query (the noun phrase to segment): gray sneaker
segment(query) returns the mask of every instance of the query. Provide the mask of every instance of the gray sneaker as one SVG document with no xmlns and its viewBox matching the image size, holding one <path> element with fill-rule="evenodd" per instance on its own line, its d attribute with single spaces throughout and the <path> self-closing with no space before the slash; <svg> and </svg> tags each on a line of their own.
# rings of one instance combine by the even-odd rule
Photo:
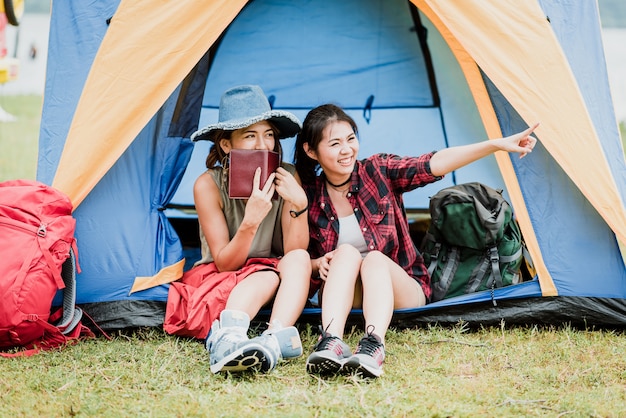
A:
<svg viewBox="0 0 626 418">
<path fill-rule="evenodd" d="M 248 315 L 244 312 L 229 310 L 224 310 L 220 315 L 220 320 L 214 320 L 209 336 L 206 341 L 206 347 L 210 355 L 210 369 L 212 373 L 225 372 L 242 372 L 250 370 L 265 372 L 274 368 L 277 360 L 272 352 L 257 342 L 249 341 L 247 334 L 250 321 Z"/>
<path fill-rule="evenodd" d="M 251 342 L 257 342 L 273 352 L 278 359 L 284 359 L 297 358 L 303 354 L 302 345 L 299 333 L 296 327 L 292 326 L 288 327 L 281 327 L 277 325 L 273 329 L 264 331 L 260 336 L 251 339 Z"/>
<path fill-rule="evenodd" d="M 372 330 L 367 333 L 360 341 L 354 355 L 351 356 L 345 363 L 343 367 L 342 373 L 360 375 L 364 377 L 373 378 L 379 377 L 383 372 L 382 366 L 384 362 L 385 356 L 384 346 L 378 336 L 373 333 L 373 326 Z"/>
<path fill-rule="evenodd" d="M 322 330 L 320 337 L 312 352 L 307 359 L 306 364 L 307 372 L 311 374 L 330 375 L 338 373 L 342 368 L 344 363 L 352 354 L 349 346 L 343 342 L 341 338 L 329 334 Z"/>
</svg>

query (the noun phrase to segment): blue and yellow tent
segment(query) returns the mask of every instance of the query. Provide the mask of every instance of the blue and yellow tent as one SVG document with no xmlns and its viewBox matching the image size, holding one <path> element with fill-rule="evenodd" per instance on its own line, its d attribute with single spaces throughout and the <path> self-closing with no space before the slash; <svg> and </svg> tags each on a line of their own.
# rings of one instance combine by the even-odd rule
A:
<svg viewBox="0 0 626 418">
<path fill-rule="evenodd" d="M 488 324 L 504 320 L 510 323 L 570 322 L 575 324 L 621 326 L 626 324 L 626 270 L 618 242 L 626 242 L 626 164 L 611 100 L 602 45 L 598 8 L 595 1 L 523 0 L 482 1 L 412 0 L 303 0 L 281 1 L 255 0 L 159 1 L 103 0 L 96 2 L 53 2 L 46 84 L 40 136 L 38 179 L 67 193 L 75 206 L 80 267 L 76 299 L 106 328 L 161 324 L 169 283 L 181 276 L 186 264 L 181 232 L 171 225 L 194 221 L 191 183 L 202 170 L 208 144 L 193 145 L 188 137 L 201 125 L 215 121 L 220 94 L 229 86 L 252 83 L 261 85 L 276 109 L 290 110 L 303 118 L 310 108 L 330 100 L 348 109 L 359 123 L 362 156 L 379 151 L 415 155 L 435 149 L 511 134 L 539 120 L 539 144 L 530 156 L 521 160 L 502 153 L 464 168 L 437 183 L 406 195 L 405 204 L 410 215 L 428 208 L 428 196 L 453 183 L 478 181 L 506 191 L 521 227 L 537 275 L 531 280 L 495 291 L 495 307 L 490 292 L 481 292 L 395 313 L 399 324 L 466 321 Z M 287 156 L 294 141 L 286 140 Z"/>
</svg>

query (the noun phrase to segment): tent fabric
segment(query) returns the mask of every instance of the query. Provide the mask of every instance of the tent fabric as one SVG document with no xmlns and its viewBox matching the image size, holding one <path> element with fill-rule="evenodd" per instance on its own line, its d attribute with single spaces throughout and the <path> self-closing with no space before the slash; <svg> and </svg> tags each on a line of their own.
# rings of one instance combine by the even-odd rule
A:
<svg viewBox="0 0 626 418">
<path fill-rule="evenodd" d="M 427 4 L 423 2 L 415 2 L 434 24 L 445 39 L 459 62 L 472 91 L 473 97 L 476 102 L 483 122 L 490 138 L 498 138 L 503 136 L 494 107 L 484 83 L 482 74 L 476 63 L 443 23 Z M 523 200 L 520 186 L 509 156 L 498 152 L 495 156 L 507 188 L 513 206 L 517 208 L 516 217 L 524 236 L 525 244 L 532 258 L 535 270 L 537 271 L 542 290 L 543 296 L 554 296 L 558 293 L 543 259 L 536 236 Z"/>
<path fill-rule="evenodd" d="M 121 2 L 113 17 L 92 65 L 69 131 L 54 180 L 53 186 L 65 192 L 71 198 L 74 208 L 78 206 L 89 192 L 111 167 L 183 79 L 196 64 L 246 2 L 231 0 L 212 1 L 208 4 L 196 1 L 156 2 L 147 7 L 144 3 L 129 0 Z M 89 10 L 91 4 L 82 6 Z"/>
<path fill-rule="evenodd" d="M 536 131 L 545 147 L 613 229 L 622 241 L 626 241 L 626 211 L 623 199 L 613 174 L 610 169 L 601 144 L 567 60 L 540 5 L 535 2 L 517 2 L 512 0 L 487 4 L 478 0 L 460 2 L 428 1 L 428 3 L 485 73 L 529 125 L 537 121 L 542 122 Z M 563 138 L 567 139 L 567 147 L 563 146 Z M 542 114 L 551 116 L 541 120 Z M 587 167 L 584 171 L 575 167 Z M 564 71 L 553 71 L 559 67 Z"/>
<path fill-rule="evenodd" d="M 425 0 L 207 1 L 151 2 L 104 0 L 96 3 L 53 2 L 50 41 L 37 178 L 66 192 L 74 204 L 82 272 L 78 277 L 77 301 L 97 313 L 103 323 L 116 327 L 163 322 L 159 310 L 167 299 L 168 283 L 180 276 L 188 262 L 180 237 L 170 221 L 175 216 L 193 219 L 192 182 L 203 169 L 209 143 L 192 144 L 188 136 L 199 126 L 216 121 L 220 93 L 235 84 L 254 83 L 262 85 L 276 109 L 290 110 L 303 119 L 309 108 L 330 100 L 343 105 L 358 123 L 362 157 L 379 151 L 411 155 L 514 133 L 537 121 L 539 143 L 532 154 L 521 160 L 502 153 L 456 171 L 442 181 L 406 195 L 404 201 L 408 212 L 425 210 L 430 194 L 457 182 L 479 181 L 504 190 L 512 203 L 539 276 L 523 284 L 443 301 L 397 315 L 412 322 L 465 312 L 474 319 L 520 314 L 516 309 L 529 309 L 523 318 L 545 320 L 537 310 L 566 309 L 562 317 L 575 316 L 576 303 L 591 311 L 595 305 L 608 322 L 623 322 L 620 301 L 626 299 L 626 271 L 617 240 L 626 241 L 624 200 L 626 183 L 624 155 L 614 115 L 604 60 L 597 3 L 553 0 L 505 1 L 500 2 Z M 293 154 L 293 139 L 282 141 L 286 157 Z"/>
<path fill-rule="evenodd" d="M 451 325 L 458 324 L 461 317 L 466 325 L 474 328 L 488 326 L 543 324 L 566 324 L 572 327 L 586 329 L 611 328 L 623 329 L 626 324 L 626 306 L 623 299 L 565 296 L 561 297 L 541 297 L 503 300 L 496 307 L 490 302 L 483 302 L 464 305 L 456 305 L 419 312 L 413 311 L 395 312 L 394 323 L 397 327 L 412 327 L 437 323 L 443 325 Z"/>
<path fill-rule="evenodd" d="M 387 138 L 393 138 L 393 151 L 398 154 L 412 155 L 450 146 L 467 144 L 486 135 L 475 108 L 466 104 L 471 100 L 470 90 L 453 55 L 447 51 L 445 41 L 427 21 L 412 13 L 408 0 L 370 0 L 366 2 L 344 1 L 340 6 L 331 0 L 317 0 L 303 8 L 295 7 L 292 2 L 257 1 L 248 3 L 221 38 L 215 52 L 205 91 L 200 126 L 215 122 L 221 93 L 232 85 L 240 82 L 239 70 L 245 74 L 246 83 L 259 84 L 270 97 L 275 108 L 291 111 L 303 120 L 309 108 L 322 103 L 335 102 L 345 108 L 358 121 L 362 156 L 389 151 Z M 408 207 L 425 208 L 429 199 L 439 188 L 466 181 L 481 181 L 503 187 L 495 158 L 491 157 L 458 170 L 440 182 L 405 194 L 404 199 Z M 207 144 L 196 144 L 191 161 L 179 188 L 171 203 L 181 207 L 193 207 L 192 184 L 204 168 L 204 161 L 208 151 Z M 333 35 L 333 48 L 328 48 L 328 40 L 320 39 L 310 43 L 311 34 L 329 33 Z M 366 24 L 343 26 L 328 22 L 341 22 L 347 14 Z M 282 146 L 288 159 L 293 155 L 293 140 L 284 140 Z M 298 22 L 298 27 L 289 29 L 290 38 L 284 41 L 285 22 Z M 253 19 L 263 19 L 264 25 L 249 25 Z M 369 117 L 366 105 L 372 97 Z M 284 59 L 297 51 L 297 57 Z M 315 64 L 322 58 L 324 66 Z M 379 65 L 370 65 L 378 59 Z M 311 77 L 311 68 L 317 74 Z M 278 28 L 270 32 L 266 28 Z M 341 83 L 333 82 L 340 77 Z"/>
</svg>

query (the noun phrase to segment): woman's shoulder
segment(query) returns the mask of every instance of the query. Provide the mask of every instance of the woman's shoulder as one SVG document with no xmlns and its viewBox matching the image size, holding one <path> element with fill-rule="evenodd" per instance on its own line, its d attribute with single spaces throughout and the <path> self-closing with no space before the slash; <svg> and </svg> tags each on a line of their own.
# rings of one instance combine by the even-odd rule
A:
<svg viewBox="0 0 626 418">
<path fill-rule="evenodd" d="M 221 175 L 222 168 L 220 167 L 215 167 L 206 170 L 199 175 L 196 179 L 196 182 L 201 181 L 206 181 Z"/>
<path fill-rule="evenodd" d="M 221 166 L 216 168 L 208 169 L 199 175 L 196 179 L 194 184 L 194 188 L 198 188 L 205 189 L 214 185 L 220 180 L 221 176 Z"/>
<path fill-rule="evenodd" d="M 367 167 L 378 167 L 386 164 L 386 162 L 390 156 L 390 154 L 384 153 L 377 153 L 361 159 L 356 162 L 356 166 L 357 170 L 367 169 Z"/>
<path fill-rule="evenodd" d="M 360 161 L 365 162 L 379 162 L 386 161 L 390 159 L 398 159 L 407 158 L 405 157 L 401 157 L 395 154 L 382 152 L 381 153 L 377 153 L 370 156 Z"/>
</svg>

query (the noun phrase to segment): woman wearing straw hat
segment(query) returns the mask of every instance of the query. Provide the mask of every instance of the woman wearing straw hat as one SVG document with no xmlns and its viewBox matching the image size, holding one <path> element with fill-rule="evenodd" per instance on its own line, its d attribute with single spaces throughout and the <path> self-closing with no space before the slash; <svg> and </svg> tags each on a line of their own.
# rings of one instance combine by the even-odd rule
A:
<svg viewBox="0 0 626 418">
<path fill-rule="evenodd" d="M 301 122 L 291 113 L 272 109 L 262 89 L 258 86 L 244 85 L 227 90 L 222 96 L 219 111 L 219 121 L 195 132 L 191 137 L 192 141 L 207 140 L 214 142 L 206 160 L 207 171 L 199 176 L 194 185 L 194 199 L 199 221 L 203 258 L 177 282 L 170 287 L 166 317 L 166 332 L 206 338 L 212 372 L 239 372 L 247 370 L 271 371 L 280 359 L 297 357 L 303 354 L 298 330 L 293 326 L 304 308 L 308 294 L 310 273 L 310 259 L 306 251 L 309 237 L 307 216 L 302 216 L 308 208 L 306 195 L 292 165 L 284 163 L 268 178 L 266 184 L 260 184 L 260 169 L 255 174 L 252 193 L 248 199 L 230 199 L 228 191 L 229 152 L 234 149 L 265 149 L 283 154 L 279 139 L 294 137 L 301 129 Z M 267 330 L 258 337 L 249 339 L 247 335 L 250 321 L 262 307 L 272 302 L 270 322 Z M 192 291 L 193 295 L 180 303 L 181 296 Z"/>
</svg>

